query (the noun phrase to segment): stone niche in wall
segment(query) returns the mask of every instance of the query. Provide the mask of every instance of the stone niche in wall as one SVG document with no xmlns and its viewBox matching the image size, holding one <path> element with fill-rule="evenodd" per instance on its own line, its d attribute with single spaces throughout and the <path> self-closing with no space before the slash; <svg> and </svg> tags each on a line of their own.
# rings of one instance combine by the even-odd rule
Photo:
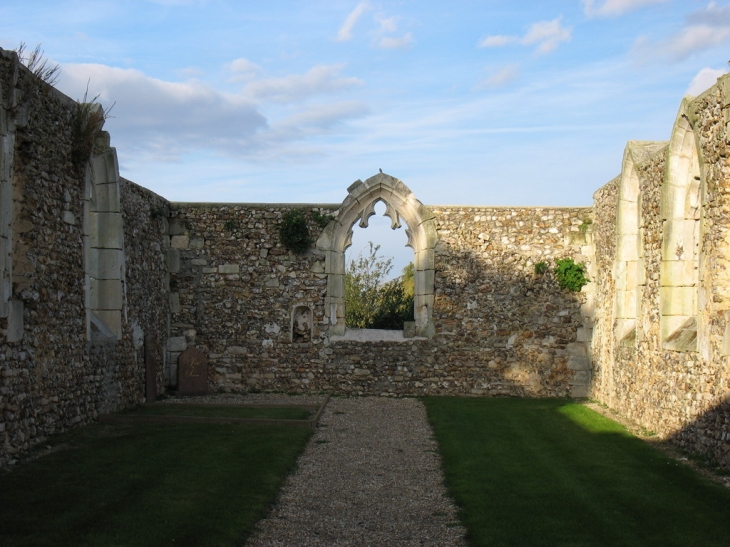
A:
<svg viewBox="0 0 730 547">
<path fill-rule="evenodd" d="M 309 306 L 303 305 L 296 305 L 293 310 L 291 320 L 291 341 L 294 343 L 308 343 L 312 341 L 313 333 L 313 315 L 312 310 Z"/>
</svg>

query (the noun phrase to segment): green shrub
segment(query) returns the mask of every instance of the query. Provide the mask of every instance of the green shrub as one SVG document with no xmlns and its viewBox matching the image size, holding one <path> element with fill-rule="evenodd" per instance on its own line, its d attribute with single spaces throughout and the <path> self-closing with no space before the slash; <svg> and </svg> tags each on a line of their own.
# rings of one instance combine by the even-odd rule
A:
<svg viewBox="0 0 730 547">
<path fill-rule="evenodd" d="M 585 265 L 580 263 L 575 263 L 572 258 L 564 258 L 556 261 L 557 266 L 553 270 L 556 276 L 558 283 L 561 288 L 576 292 L 579 292 L 583 286 L 589 282 L 588 278 L 585 275 Z"/>
<path fill-rule="evenodd" d="M 546 262 L 542 261 L 537 263 L 536 263 L 534 267 L 535 274 L 540 275 L 541 275 L 545 274 L 548 270 L 548 266 Z"/>
<path fill-rule="evenodd" d="M 305 215 L 301 209 L 292 209 L 283 216 L 279 231 L 281 243 L 288 249 L 295 254 L 299 255 L 304 253 L 309 249 L 312 244 L 308 229 Z"/>
</svg>

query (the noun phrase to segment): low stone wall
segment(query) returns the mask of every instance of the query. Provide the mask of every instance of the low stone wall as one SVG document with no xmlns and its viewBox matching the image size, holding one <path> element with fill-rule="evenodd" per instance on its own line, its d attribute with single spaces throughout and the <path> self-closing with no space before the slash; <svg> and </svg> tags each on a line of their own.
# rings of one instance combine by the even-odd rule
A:
<svg viewBox="0 0 730 547">
<path fill-rule="evenodd" d="M 363 342 L 332 337 L 323 307 L 328 285 L 323 256 L 315 249 L 302 256 L 294 256 L 280 245 L 277 231 L 283 214 L 292 208 L 336 214 L 335 205 L 172 204 L 170 224 L 171 245 L 172 329 L 168 345 L 168 383 L 175 384 L 175 361 L 180 352 L 193 344 L 209 355 L 210 389 L 239 390 L 329 391 L 351 393 L 407 395 L 428 394 L 498 394 L 551 396 L 584 393 L 588 383 L 587 337 L 581 305 L 585 298 L 559 289 L 551 272 L 539 277 L 533 272 L 535 263 L 569 256 L 590 261 L 590 248 L 580 227 L 590 216 L 590 209 L 530 208 L 431 207 L 438 229 L 434 318 L 436 334 L 433 339 Z M 314 319 L 311 338 L 302 344 L 292 338 L 293 313 L 298 306 L 310 309 Z M 312 222 L 308 228 L 316 236 L 322 229 Z"/>
</svg>

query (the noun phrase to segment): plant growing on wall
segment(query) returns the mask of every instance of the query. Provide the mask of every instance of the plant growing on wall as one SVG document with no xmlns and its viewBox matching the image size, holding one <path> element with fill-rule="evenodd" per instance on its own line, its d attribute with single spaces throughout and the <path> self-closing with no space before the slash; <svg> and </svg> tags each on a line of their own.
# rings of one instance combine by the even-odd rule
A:
<svg viewBox="0 0 730 547">
<path fill-rule="evenodd" d="M 88 87 L 82 101 L 77 103 L 71 119 L 72 141 L 71 159 L 77 169 L 86 166 L 90 161 L 97 140 L 101 134 L 103 126 L 113 106 L 105 109 L 97 101 L 98 95 L 89 101 L 87 100 L 88 92 Z"/>
<path fill-rule="evenodd" d="M 22 41 L 19 46 L 15 51 L 20 61 L 36 76 L 51 86 L 58 82 L 60 66 L 56 64 L 54 65 L 49 65 L 47 59 L 43 59 L 43 52 L 39 43 L 31 53 L 26 52 L 26 44 Z"/>
<path fill-rule="evenodd" d="M 553 270 L 556 276 L 558 283 L 561 288 L 576 292 L 579 292 L 583 286 L 590 281 L 585 275 L 585 265 L 580 263 L 575 263 L 572 258 L 564 258 L 556 261 L 556 266 Z"/>
<path fill-rule="evenodd" d="M 537 263 L 536 263 L 534 267 L 535 274 L 540 275 L 544 275 L 548 270 L 548 266 L 546 262 L 542 261 Z"/>
<path fill-rule="evenodd" d="M 279 231 L 280 239 L 281 243 L 288 249 L 295 254 L 299 255 L 304 253 L 308 250 L 312 243 L 307 225 L 305 214 L 301 209 L 296 208 L 289 211 L 283 215 Z"/>
<path fill-rule="evenodd" d="M 330 214 L 325 214 L 321 213 L 317 210 L 312 210 L 311 213 L 312 218 L 317 225 L 321 228 L 325 228 L 330 221 L 334 220 L 334 216 Z"/>
</svg>

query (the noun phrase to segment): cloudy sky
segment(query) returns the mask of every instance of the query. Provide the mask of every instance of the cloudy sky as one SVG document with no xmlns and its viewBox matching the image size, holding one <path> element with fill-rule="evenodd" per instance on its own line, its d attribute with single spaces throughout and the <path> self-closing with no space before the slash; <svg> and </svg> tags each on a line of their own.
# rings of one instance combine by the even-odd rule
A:
<svg viewBox="0 0 730 547">
<path fill-rule="evenodd" d="M 546 205 L 590 205 L 593 191 L 618 174 L 626 140 L 667 140 L 682 97 L 703 91 L 727 70 L 730 57 L 730 3 L 689 0 L 454 0 L 450 2 L 418 0 L 279 0 L 270 2 L 221 0 L 4 0 L 0 5 L 0 47 L 13 50 L 22 40 L 31 48 L 41 43 L 47 57 L 62 68 L 57 87 L 73 98 L 82 99 L 86 86 L 106 106 L 114 106 L 106 126 L 118 151 L 122 175 L 176 201 L 341 202 L 350 183 L 382 171 L 402 179 L 425 204 Z"/>
</svg>

